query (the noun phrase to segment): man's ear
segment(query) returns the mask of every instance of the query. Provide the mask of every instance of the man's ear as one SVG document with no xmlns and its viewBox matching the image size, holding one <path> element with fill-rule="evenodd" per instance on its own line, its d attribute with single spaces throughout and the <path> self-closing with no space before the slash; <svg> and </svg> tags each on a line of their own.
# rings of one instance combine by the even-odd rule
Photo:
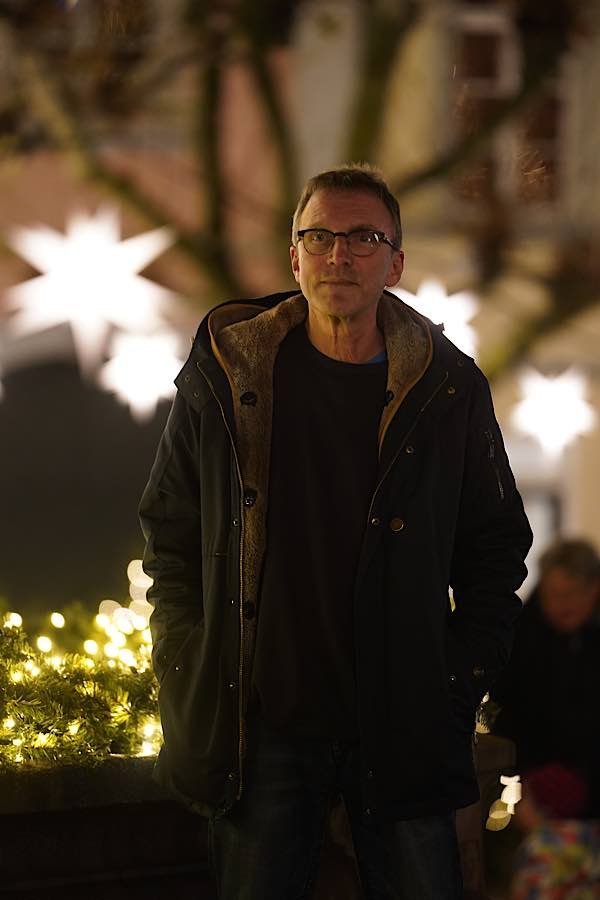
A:
<svg viewBox="0 0 600 900">
<path fill-rule="evenodd" d="M 291 265 L 292 271 L 295 279 L 299 284 L 300 280 L 300 274 L 299 257 L 298 250 L 297 246 L 291 245 L 290 248 L 290 255 Z"/>
<path fill-rule="evenodd" d="M 386 287 L 392 287 L 396 285 L 400 279 L 403 271 L 404 263 L 404 253 L 402 250 L 394 251 L 389 272 L 385 282 Z"/>
</svg>

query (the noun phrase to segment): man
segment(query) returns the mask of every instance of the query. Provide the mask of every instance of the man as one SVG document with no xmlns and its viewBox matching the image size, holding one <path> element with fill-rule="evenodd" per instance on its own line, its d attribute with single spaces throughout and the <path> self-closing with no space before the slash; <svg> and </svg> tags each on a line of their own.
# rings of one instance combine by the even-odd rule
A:
<svg viewBox="0 0 600 900">
<path fill-rule="evenodd" d="M 517 764 L 521 773 L 537 777 L 540 770 L 553 772 L 553 766 L 569 771 L 585 785 L 586 799 L 576 817 L 600 817 L 600 720 L 595 711 L 600 693 L 600 559 L 593 545 L 581 539 L 559 539 L 546 549 L 540 560 L 540 580 L 518 623 L 512 659 L 490 694 L 501 709 L 493 725 L 494 732 L 513 739 L 517 749 Z M 556 787 L 558 800 L 561 795 L 550 777 L 543 781 L 538 777 L 539 790 L 545 786 L 549 804 L 553 803 L 552 789 Z"/>
<path fill-rule="evenodd" d="M 189 359 L 177 379 L 178 393 L 140 510 L 147 541 L 145 568 L 154 580 L 152 626 L 164 740 L 156 771 L 161 781 L 209 820 L 212 863 L 220 900 L 294 900 L 311 896 L 331 797 L 341 792 L 347 809 L 365 897 L 443 900 L 462 896 L 453 811 L 478 799 L 471 754 L 476 706 L 507 659 L 531 537 L 494 416 L 487 384 L 479 369 L 428 321 L 385 290 L 399 280 L 403 266 L 399 206 L 381 177 L 368 166 L 350 166 L 317 175 L 306 184 L 293 220 L 291 265 L 301 291 L 220 305 L 201 324 Z"/>
</svg>

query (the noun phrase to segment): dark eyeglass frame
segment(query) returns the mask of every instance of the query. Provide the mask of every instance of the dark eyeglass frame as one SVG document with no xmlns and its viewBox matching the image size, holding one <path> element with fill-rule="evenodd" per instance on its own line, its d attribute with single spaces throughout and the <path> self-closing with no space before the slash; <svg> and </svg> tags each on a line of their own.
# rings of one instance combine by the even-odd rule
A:
<svg viewBox="0 0 600 900">
<path fill-rule="evenodd" d="M 384 232 L 372 229 L 362 228 L 357 229 L 347 232 L 340 231 L 336 232 L 323 228 L 308 228 L 297 231 L 297 239 L 302 241 L 306 251 L 311 255 L 324 255 L 332 250 L 336 237 L 343 237 L 347 239 L 350 252 L 355 256 L 369 256 L 375 253 L 379 245 L 384 243 L 388 245 L 396 252 L 399 248 Z M 311 232 L 320 232 L 331 236 L 331 243 L 324 249 L 316 253 L 314 249 L 309 249 L 303 239 L 306 234 Z M 372 235 L 375 239 L 375 243 L 371 245 L 364 245 L 370 248 L 368 253 L 357 253 L 353 250 L 349 239 L 352 235 L 366 233 Z"/>
</svg>

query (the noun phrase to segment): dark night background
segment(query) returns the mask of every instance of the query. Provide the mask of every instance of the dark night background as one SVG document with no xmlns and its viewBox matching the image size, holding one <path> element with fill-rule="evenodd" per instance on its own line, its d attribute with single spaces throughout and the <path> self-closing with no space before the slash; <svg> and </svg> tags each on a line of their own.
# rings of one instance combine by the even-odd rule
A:
<svg viewBox="0 0 600 900">
<path fill-rule="evenodd" d="M 46 609 L 58 609 L 80 600 L 95 613 L 99 601 L 107 597 L 122 601 L 128 590 L 126 568 L 130 559 L 142 556 L 143 542 L 137 519 L 137 509 L 171 402 L 161 402 L 153 419 L 141 424 L 133 419 L 128 408 L 110 394 L 82 380 L 75 362 L 57 361 L 14 371 L 3 378 L 4 394 L 0 402 L 0 602 L 24 615 Z"/>
</svg>

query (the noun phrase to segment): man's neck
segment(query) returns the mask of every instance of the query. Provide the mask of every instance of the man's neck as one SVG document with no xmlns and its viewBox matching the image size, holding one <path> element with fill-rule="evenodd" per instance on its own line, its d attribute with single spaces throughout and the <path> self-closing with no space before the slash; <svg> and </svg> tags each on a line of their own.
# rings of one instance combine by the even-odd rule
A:
<svg viewBox="0 0 600 900">
<path fill-rule="evenodd" d="M 310 341 L 315 348 L 328 357 L 344 362 L 357 363 L 367 363 L 386 349 L 383 336 L 374 318 L 368 327 L 357 325 L 350 320 L 311 315 L 311 310 L 306 321 L 306 329 Z"/>
</svg>

